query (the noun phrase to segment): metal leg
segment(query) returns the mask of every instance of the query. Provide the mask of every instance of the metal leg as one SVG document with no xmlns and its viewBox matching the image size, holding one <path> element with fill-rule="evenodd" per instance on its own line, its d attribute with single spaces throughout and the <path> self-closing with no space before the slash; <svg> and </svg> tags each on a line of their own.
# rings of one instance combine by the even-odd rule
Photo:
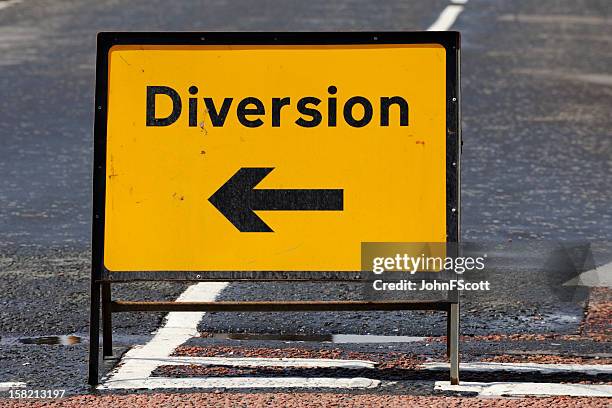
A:
<svg viewBox="0 0 612 408">
<path fill-rule="evenodd" d="M 450 308 L 447 312 L 446 331 L 446 344 L 447 348 L 446 350 L 447 358 L 450 358 L 451 340 L 451 335 L 450 337 L 451 329 L 451 315 Z"/>
<path fill-rule="evenodd" d="M 100 319 L 100 285 L 92 277 L 91 291 L 90 318 L 89 337 L 90 335 L 89 354 L 89 366 L 88 381 L 89 385 L 94 386 L 98 385 L 99 353 L 99 341 Z"/>
<path fill-rule="evenodd" d="M 452 303 L 450 311 L 450 329 L 447 334 L 450 339 L 450 383 L 454 385 L 459 385 L 459 353 L 458 349 L 459 345 L 459 303 Z"/>
<path fill-rule="evenodd" d="M 113 353 L 112 326 L 112 315 L 110 307 L 111 297 L 111 287 L 110 283 L 101 283 L 102 295 L 102 320 L 103 342 L 103 357 L 112 357 Z"/>
</svg>

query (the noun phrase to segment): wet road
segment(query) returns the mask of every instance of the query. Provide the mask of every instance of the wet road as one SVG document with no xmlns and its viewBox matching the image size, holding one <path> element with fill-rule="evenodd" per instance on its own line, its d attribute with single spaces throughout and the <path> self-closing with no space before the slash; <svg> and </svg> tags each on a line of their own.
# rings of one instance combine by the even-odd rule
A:
<svg viewBox="0 0 612 408">
<path fill-rule="evenodd" d="M 244 30 L 424 30 L 434 22 L 449 1 L 389 1 L 382 4 L 370 1 L 209 1 L 197 2 L 105 1 L 89 2 L 58 0 L 50 3 L 30 0 L 0 10 L 0 135 L 3 141 L 0 156 L 0 334 L 7 341 L 0 340 L 0 381 L 25 381 L 34 386 L 66 387 L 73 392 L 85 390 L 85 374 L 89 261 L 95 32 L 122 30 Z M 465 240 L 495 242 L 539 240 L 596 242 L 601 249 L 596 263 L 610 262 L 610 246 L 600 243 L 612 237 L 612 117 L 608 114 L 612 105 L 612 23 L 608 1 L 469 1 L 453 27 L 462 33 L 463 138 L 462 189 L 462 229 Z M 547 258 L 541 251 L 537 262 L 526 260 L 522 251 L 514 251 L 509 265 L 521 265 L 526 291 L 512 298 L 520 303 L 505 302 L 509 293 L 485 301 L 467 299 L 464 332 L 474 335 L 553 331 L 568 335 L 579 331 L 587 294 L 579 293 L 561 305 L 558 298 L 529 288 Z M 424 313 L 341 315 L 230 315 L 210 314 L 198 325 L 201 331 L 221 331 L 441 335 L 442 318 Z M 160 283 L 133 287 L 119 286 L 114 295 L 123 299 L 175 299 L 186 287 Z M 121 316 L 115 320 L 116 334 L 146 336 L 160 324 L 161 315 Z M 280 285 L 262 287 L 232 284 L 220 297 L 243 300 L 286 295 L 287 291 Z M 301 298 L 317 296 L 351 298 L 360 293 L 346 286 L 305 285 L 290 296 Z M 68 346 L 32 346 L 10 340 L 15 338 L 76 333 L 84 342 Z M 117 344 L 143 343 L 142 337 L 129 337 Z M 583 353 L 601 352 L 601 346 L 594 345 Z"/>
</svg>

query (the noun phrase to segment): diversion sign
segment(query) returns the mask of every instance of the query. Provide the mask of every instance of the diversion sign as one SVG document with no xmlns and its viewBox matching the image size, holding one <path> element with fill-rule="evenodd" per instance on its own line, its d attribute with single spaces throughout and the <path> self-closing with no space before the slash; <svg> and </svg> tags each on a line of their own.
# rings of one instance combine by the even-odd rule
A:
<svg viewBox="0 0 612 408">
<path fill-rule="evenodd" d="M 101 33 L 98 40 L 94 193 L 94 267 L 104 274 L 156 272 L 195 272 L 204 279 L 206 272 L 275 271 L 347 272 L 361 270 L 361 242 L 446 242 L 458 240 L 459 91 L 458 86 L 459 34 L 451 32 L 415 33 Z"/>
<path fill-rule="evenodd" d="M 96 83 L 92 263 L 89 365 L 89 385 L 98 384 L 100 325 L 103 333 L 103 356 L 113 356 L 112 314 L 128 312 L 256 312 L 394 310 L 434 310 L 447 313 L 447 338 L 451 384 L 458 384 L 459 302 L 455 293 L 450 298 L 429 300 L 295 301 L 247 302 L 241 301 L 185 302 L 113 300 L 111 283 L 144 280 L 352 280 L 361 277 L 362 243 L 446 243 L 459 241 L 459 158 L 460 154 L 459 34 L 454 32 L 382 33 L 102 33 L 98 35 Z"/>
</svg>

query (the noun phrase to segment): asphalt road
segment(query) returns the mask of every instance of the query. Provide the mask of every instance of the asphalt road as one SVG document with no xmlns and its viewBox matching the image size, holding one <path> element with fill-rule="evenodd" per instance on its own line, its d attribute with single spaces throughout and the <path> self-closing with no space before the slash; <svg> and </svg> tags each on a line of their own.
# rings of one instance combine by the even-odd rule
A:
<svg viewBox="0 0 612 408">
<path fill-rule="evenodd" d="M 0 381 L 26 381 L 37 386 L 66 387 L 73 392 L 84 390 L 87 345 L 93 103 L 96 32 L 116 30 L 250 31 L 426 30 L 449 2 L 445 1 L 226 1 L 222 0 L 193 2 L 27 0 L 0 10 L 0 134 L 3 143 L 0 152 Z M 453 28 L 462 32 L 462 96 L 464 149 L 462 167 L 462 238 L 480 242 L 545 242 L 548 249 L 556 242 L 595 242 L 598 265 L 611 261 L 610 246 L 605 241 L 612 237 L 612 117 L 609 113 L 612 102 L 611 6 L 607 0 L 469 1 Z M 496 275 L 501 283 L 510 272 L 520 272 L 525 292 L 511 290 L 493 299 L 466 299 L 464 331 L 469 334 L 540 332 L 575 333 L 579 328 L 587 295 L 579 290 L 568 297 L 547 296 L 551 281 L 558 285 L 562 278 L 542 273 L 550 252 L 534 249 L 535 261 L 522 250 L 511 251 Z M 341 315 L 232 315 L 210 314 L 198 326 L 203 332 L 234 331 L 281 333 L 350 333 L 439 335 L 444 326 L 441 317 L 424 313 Z M 119 316 L 115 322 L 119 345 L 142 342 L 162 319 L 157 315 Z M 174 299 L 186 286 L 159 283 L 119 288 L 114 295 L 124 299 Z M 261 286 L 232 284 L 221 298 L 244 300 L 287 295 L 282 285 Z M 345 286 L 305 285 L 290 297 L 305 298 L 316 296 L 350 298 L 360 295 L 356 289 Z M 81 344 L 41 346 L 20 344 L 19 338 L 69 334 L 81 337 Z"/>
</svg>

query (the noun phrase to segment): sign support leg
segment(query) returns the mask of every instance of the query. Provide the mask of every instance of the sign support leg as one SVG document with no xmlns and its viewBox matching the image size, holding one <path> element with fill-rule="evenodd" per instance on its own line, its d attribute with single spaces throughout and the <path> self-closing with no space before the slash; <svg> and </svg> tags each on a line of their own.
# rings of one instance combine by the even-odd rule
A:
<svg viewBox="0 0 612 408">
<path fill-rule="evenodd" d="M 450 339 L 450 377 L 450 383 L 454 385 L 459 385 L 459 355 L 458 351 L 459 329 L 459 303 L 452 303 L 450 307 L 449 318 L 449 322 L 450 329 L 446 336 Z"/>
<path fill-rule="evenodd" d="M 95 386 L 98 384 L 99 354 L 99 341 L 100 319 L 100 285 L 95 278 L 92 278 L 91 291 L 90 320 L 89 335 L 90 339 L 89 348 L 89 365 L 88 382 L 90 386 Z"/>
<path fill-rule="evenodd" d="M 450 358 L 451 340 L 451 334 L 450 336 L 451 330 L 451 313 L 450 308 L 449 308 L 446 314 L 447 315 L 446 328 L 446 350 L 447 358 Z"/>
<path fill-rule="evenodd" d="M 111 300 L 111 286 L 109 282 L 105 282 L 101 284 L 102 296 L 102 320 L 103 342 L 103 357 L 112 357 L 113 353 L 112 326 L 112 314 L 110 306 Z"/>
</svg>

